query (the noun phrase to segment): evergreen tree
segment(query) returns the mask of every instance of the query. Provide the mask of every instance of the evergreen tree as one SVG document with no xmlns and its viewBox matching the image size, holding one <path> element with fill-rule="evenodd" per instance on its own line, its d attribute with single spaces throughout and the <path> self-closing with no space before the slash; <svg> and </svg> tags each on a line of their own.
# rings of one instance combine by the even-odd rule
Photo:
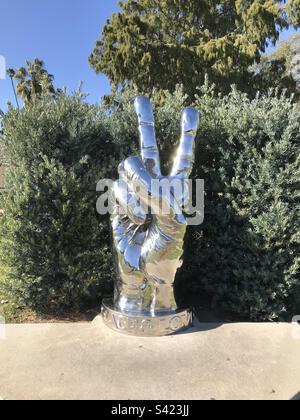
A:
<svg viewBox="0 0 300 420">
<path fill-rule="evenodd" d="M 230 86 L 233 82 L 241 89 L 251 91 L 253 85 L 249 66 L 259 61 L 269 43 L 275 43 L 279 37 L 279 30 L 292 24 L 299 25 L 299 0 L 289 0 L 287 4 L 276 0 L 130 0 L 119 4 L 123 11 L 113 15 L 104 28 L 102 36 L 97 42 L 93 53 L 90 57 L 90 63 L 97 73 L 102 72 L 108 76 L 115 88 L 130 83 L 143 93 L 151 91 L 153 87 L 164 90 L 174 91 L 176 85 L 181 84 L 190 97 L 194 97 L 196 90 L 204 81 L 206 73 L 222 92 L 230 90 Z"/>
<path fill-rule="evenodd" d="M 300 98 L 300 35 L 297 34 L 292 36 L 287 40 L 280 43 L 279 48 L 274 52 L 263 57 L 260 64 L 255 66 L 257 89 L 265 92 L 270 88 L 286 89 L 289 94 L 294 94 L 297 100 Z"/>
</svg>

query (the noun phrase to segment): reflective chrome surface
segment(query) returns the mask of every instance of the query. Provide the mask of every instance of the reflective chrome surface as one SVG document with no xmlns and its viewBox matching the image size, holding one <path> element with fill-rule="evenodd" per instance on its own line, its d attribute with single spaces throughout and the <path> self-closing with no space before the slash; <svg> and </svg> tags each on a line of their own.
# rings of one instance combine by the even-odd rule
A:
<svg viewBox="0 0 300 420">
<path fill-rule="evenodd" d="M 141 313 L 139 314 L 131 314 L 119 311 L 115 307 L 112 302 L 108 301 L 103 303 L 102 312 L 102 317 L 105 324 L 112 329 L 120 333 L 128 335 L 150 337 L 170 335 L 181 332 L 188 328 L 192 325 L 192 310 L 186 310 L 164 313 L 158 313 L 152 317 L 146 314 Z"/>
<path fill-rule="evenodd" d="M 132 315 L 137 319 L 141 316 L 145 319 L 164 316 L 173 318 L 177 310 L 174 294 L 174 283 L 177 270 L 182 266 L 183 243 L 187 227 L 186 220 L 181 211 L 184 203 L 188 198 L 184 186 L 185 181 L 190 175 L 194 160 L 194 145 L 199 119 L 199 113 L 194 108 L 187 108 L 183 111 L 181 127 L 181 139 L 179 147 L 170 176 L 164 178 L 161 174 L 159 153 L 155 135 L 154 117 L 150 100 L 145 97 L 138 97 L 135 102 L 135 107 L 138 118 L 141 148 L 141 157 L 130 157 L 119 165 L 119 180 L 115 183 L 114 190 L 116 202 L 113 213 L 111 217 L 115 252 L 119 275 L 116 283 L 114 301 L 114 309 L 116 313 L 123 314 L 126 319 Z M 183 185 L 182 194 L 167 194 L 163 191 L 153 192 L 151 185 L 152 179 L 174 181 L 178 181 Z M 111 309 L 106 307 L 104 311 L 108 320 L 112 315 Z M 160 212 L 162 206 L 168 209 L 168 214 Z M 151 200 L 149 210 L 149 196 Z"/>
</svg>

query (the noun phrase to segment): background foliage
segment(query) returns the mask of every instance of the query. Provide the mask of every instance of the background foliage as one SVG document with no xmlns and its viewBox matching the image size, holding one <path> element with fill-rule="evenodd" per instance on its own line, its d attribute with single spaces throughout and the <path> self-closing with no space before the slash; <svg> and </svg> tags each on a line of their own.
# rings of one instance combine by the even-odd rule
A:
<svg viewBox="0 0 300 420">
<path fill-rule="evenodd" d="M 0 190 L 4 188 L 5 180 L 5 163 L 4 150 L 3 145 L 0 144 Z"/>
<path fill-rule="evenodd" d="M 299 132 L 300 116 L 299 108 L 283 96 L 277 97 L 276 92 L 266 97 L 258 97 L 251 101 L 248 97 L 234 90 L 227 98 L 217 99 L 209 95 L 199 96 L 196 103 L 201 112 L 204 123 L 199 134 L 199 140 L 205 149 L 199 150 L 195 176 L 205 178 L 207 195 L 204 225 L 193 235 L 195 250 L 194 256 L 187 260 L 187 266 L 194 267 L 191 274 L 197 278 L 200 287 L 209 292 L 215 304 L 253 320 L 275 319 L 282 315 L 292 315 L 299 312 L 300 261 L 299 254 L 300 235 L 299 222 L 300 136 Z"/>
<path fill-rule="evenodd" d="M 53 75 L 49 74 L 45 67 L 44 62 L 36 58 L 32 63 L 28 59 L 26 62 L 26 68 L 22 67 L 17 70 L 11 68 L 7 70 L 7 74 L 12 80 L 15 79 L 18 81 L 17 85 L 16 94 L 23 100 L 25 105 L 27 105 L 34 101 L 39 99 L 43 94 L 47 94 L 51 95 L 55 98 L 56 91 L 53 84 L 54 79 Z"/>
<path fill-rule="evenodd" d="M 251 99 L 235 90 L 223 98 L 214 93 L 214 89 L 207 84 L 198 92 L 195 102 L 201 116 L 194 176 L 206 180 L 206 203 L 205 220 L 202 226 L 189 228 L 185 250 L 185 263 L 178 277 L 176 287 L 182 297 L 181 304 L 196 304 L 204 295 L 214 308 L 222 308 L 246 319 L 257 320 L 272 320 L 298 313 L 300 309 L 299 242 L 299 160 L 300 110 L 291 100 L 272 92 L 267 96 Z M 138 136 L 136 118 L 133 108 L 134 91 L 129 90 L 116 96 L 110 109 L 84 104 L 80 93 L 70 97 L 61 92 L 56 100 L 46 97 L 19 111 L 11 109 L 5 117 L 2 136 L 9 165 L 6 191 L 1 198 L 5 214 L 1 219 L 1 239 L 0 246 L 3 266 L 8 267 L 6 278 L 0 285 L 13 300 L 43 312 L 82 307 L 99 301 L 111 289 L 114 275 L 110 249 L 109 224 L 107 219 L 101 219 L 95 212 L 97 180 L 115 176 L 118 163 L 128 155 L 138 153 Z M 162 103 L 159 91 L 152 92 L 157 122 L 157 131 L 165 173 L 170 165 L 170 157 L 178 141 L 180 114 L 188 99 L 182 88 L 177 88 L 175 94 L 166 93 Z"/>
<path fill-rule="evenodd" d="M 130 0 L 125 2 L 120 2 L 121 12 L 113 14 L 107 23 L 90 57 L 90 62 L 95 71 L 107 75 L 115 89 L 130 84 L 138 89 L 140 93 L 149 93 L 155 88 L 173 92 L 177 84 L 181 84 L 190 98 L 194 99 L 196 88 L 203 83 L 206 73 L 215 84 L 220 92 L 228 93 L 233 82 L 238 88 L 252 94 L 262 82 L 258 74 L 254 75 L 250 66 L 259 63 L 269 44 L 275 44 L 279 38 L 280 30 L 290 25 L 299 26 L 300 4 L 299 0 L 279 1 L 275 0 Z M 266 87 L 271 87 L 267 82 Z"/>
<path fill-rule="evenodd" d="M 253 67 L 257 75 L 257 86 L 262 92 L 271 87 L 283 90 L 284 89 L 290 94 L 294 95 L 296 100 L 300 100 L 300 34 L 292 35 L 288 40 L 281 42 L 275 52 L 264 56 L 259 64 Z"/>
<path fill-rule="evenodd" d="M 1 219 L 1 249 L 2 265 L 10 269 L 4 286 L 7 294 L 11 299 L 43 312 L 63 310 L 67 308 L 77 308 L 91 301 L 99 300 L 111 273 L 111 265 L 109 249 L 109 230 L 108 223 L 99 221 L 95 208 L 95 183 L 104 176 L 111 175 L 116 166 L 114 158 L 118 154 L 111 142 L 105 123 L 105 118 L 97 108 L 84 104 L 79 94 L 69 98 L 62 93 L 56 102 L 48 96 L 19 111 L 10 109 L 4 119 L 2 140 L 4 144 L 8 167 L 5 191 L 2 195 L 2 206 L 5 214 Z"/>
</svg>

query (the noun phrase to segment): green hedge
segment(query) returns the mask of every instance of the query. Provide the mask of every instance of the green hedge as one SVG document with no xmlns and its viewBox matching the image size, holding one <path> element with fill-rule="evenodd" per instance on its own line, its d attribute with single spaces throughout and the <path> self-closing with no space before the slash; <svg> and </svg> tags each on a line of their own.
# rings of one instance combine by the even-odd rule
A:
<svg viewBox="0 0 300 420">
<path fill-rule="evenodd" d="M 117 151 L 110 139 L 103 113 L 97 108 L 84 104 L 80 95 L 72 97 L 61 95 L 57 102 L 45 99 L 19 111 L 10 109 L 3 122 L 3 138 L 8 166 L 6 181 L 6 190 L 2 198 L 5 213 L 2 219 L 1 246 L 2 265 L 10 267 L 10 273 L 3 287 L 13 300 L 42 312 L 56 312 L 70 308 L 77 308 L 99 301 L 111 278 L 111 270 L 112 264 L 109 243 L 110 232 L 107 221 L 99 220 L 95 207 L 96 194 L 95 182 L 105 176 L 112 176 L 117 163 L 112 156 L 117 156 Z"/>
<path fill-rule="evenodd" d="M 299 221 L 300 141 L 300 108 L 282 96 L 278 98 L 273 93 L 268 97 L 258 97 L 251 102 L 246 96 L 234 91 L 228 97 L 221 99 L 206 95 L 198 98 L 197 105 L 200 110 L 204 122 L 199 133 L 199 140 L 202 144 L 198 150 L 196 176 L 205 178 L 207 195 L 206 200 L 205 223 L 193 236 L 194 244 L 188 264 L 202 288 L 212 296 L 214 304 L 252 320 L 272 320 L 282 316 L 289 320 L 295 314 L 300 313 L 300 255 L 299 251 L 300 237 Z"/>
<path fill-rule="evenodd" d="M 0 142 L 0 190 L 4 188 L 5 184 L 5 168 L 4 153 L 4 149 L 2 144 Z"/>
<path fill-rule="evenodd" d="M 201 89 L 195 104 L 201 114 L 194 178 L 204 178 L 206 187 L 206 201 L 205 220 L 202 226 L 189 228 L 186 243 L 184 266 L 178 276 L 177 287 L 183 297 L 207 295 L 215 308 L 222 308 L 246 319 L 259 320 L 272 320 L 300 313 L 299 238 L 299 163 L 300 111 L 289 99 L 272 94 L 250 101 L 247 96 L 234 91 L 223 99 L 206 86 Z M 102 178 L 114 178 L 119 161 L 132 153 L 138 153 L 138 138 L 136 118 L 133 108 L 134 92 L 127 92 L 115 98 L 114 105 L 110 109 L 85 104 L 80 94 L 69 97 L 62 93 L 56 101 L 45 99 L 22 111 L 10 110 L 4 119 L 4 133 L 2 137 L 8 158 L 7 190 L 2 198 L 6 216 L 2 217 L 1 253 L 6 265 L 10 267 L 10 275 L 5 285 L 13 299 L 41 311 L 77 308 L 100 301 L 103 294 L 111 290 L 114 273 L 110 250 L 109 225 L 107 218 L 100 218 L 95 211 L 97 181 Z M 179 88 L 174 95 L 167 94 L 162 104 L 158 94 L 153 94 L 154 102 L 160 104 L 156 108 L 157 131 L 165 173 L 171 164 L 170 157 L 178 140 L 180 113 L 187 100 Z"/>
</svg>

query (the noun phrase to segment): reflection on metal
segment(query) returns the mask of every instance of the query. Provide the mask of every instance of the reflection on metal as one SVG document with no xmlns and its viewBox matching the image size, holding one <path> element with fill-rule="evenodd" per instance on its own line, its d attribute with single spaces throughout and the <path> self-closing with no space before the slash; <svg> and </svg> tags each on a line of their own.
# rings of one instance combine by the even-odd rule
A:
<svg viewBox="0 0 300 420">
<path fill-rule="evenodd" d="M 116 259 L 119 275 L 117 279 L 113 306 L 104 305 L 103 309 L 104 319 L 107 324 L 116 330 L 136 335 L 167 335 L 181 330 L 191 325 L 191 315 L 189 311 L 178 311 L 174 295 L 174 282 L 177 271 L 182 265 L 183 244 L 187 225 L 186 220 L 181 210 L 188 197 L 184 185 L 191 172 L 194 160 L 194 147 L 199 118 L 198 112 L 192 108 L 187 108 L 183 111 L 181 127 L 182 131 L 180 144 L 170 176 L 164 178 L 161 173 L 158 147 L 156 142 L 153 111 L 149 99 L 145 97 L 138 97 L 135 102 L 135 108 L 138 116 L 141 145 L 141 157 L 130 157 L 119 165 L 119 179 L 115 184 L 114 191 L 116 202 L 111 218 Z M 183 185 L 182 194 L 166 194 L 165 189 L 154 192 L 151 188 L 153 179 L 172 181 L 176 180 Z"/>
<path fill-rule="evenodd" d="M 134 314 L 123 312 L 116 309 L 112 302 L 107 301 L 103 303 L 102 314 L 103 319 L 106 325 L 118 332 L 129 335 L 150 337 L 153 336 L 164 336 L 169 335 L 183 331 L 191 326 L 192 322 L 192 310 L 181 310 L 165 313 L 158 313 L 154 316 L 150 316 L 149 313 L 144 313 Z"/>
</svg>

